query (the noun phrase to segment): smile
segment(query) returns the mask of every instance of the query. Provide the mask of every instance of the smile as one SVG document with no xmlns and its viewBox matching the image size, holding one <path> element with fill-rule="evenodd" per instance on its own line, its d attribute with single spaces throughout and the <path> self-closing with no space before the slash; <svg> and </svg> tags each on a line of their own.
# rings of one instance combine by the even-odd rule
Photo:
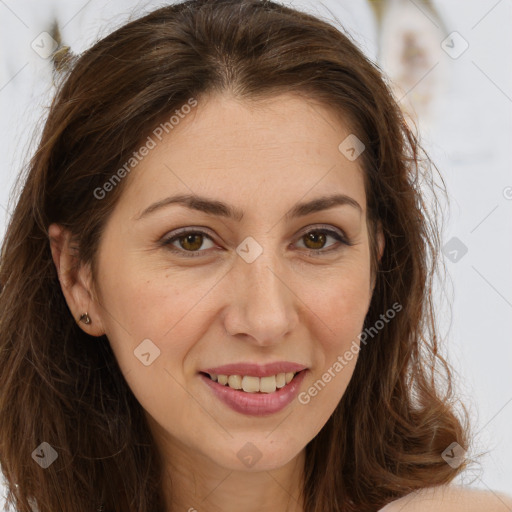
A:
<svg viewBox="0 0 512 512">
<path fill-rule="evenodd" d="M 298 395 L 301 385 L 308 370 L 307 369 L 297 372 L 289 372 L 259 377 L 248 375 L 235 375 L 211 374 L 200 371 L 199 376 L 219 402 L 227 406 L 234 411 L 245 415 L 264 416 L 278 413 L 288 406 Z"/>
<path fill-rule="evenodd" d="M 272 393 L 290 383 L 296 374 L 296 372 L 288 372 L 264 377 L 235 375 L 225 375 L 207 374 L 211 380 L 225 386 L 229 386 L 231 389 L 240 390 L 249 393 Z"/>
</svg>

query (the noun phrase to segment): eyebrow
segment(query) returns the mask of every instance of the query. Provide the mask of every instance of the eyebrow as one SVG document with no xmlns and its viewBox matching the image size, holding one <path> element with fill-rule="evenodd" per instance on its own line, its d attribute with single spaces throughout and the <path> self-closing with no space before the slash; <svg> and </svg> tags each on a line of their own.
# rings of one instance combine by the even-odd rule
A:
<svg viewBox="0 0 512 512">
<path fill-rule="evenodd" d="M 141 214 L 134 218 L 139 220 L 154 212 L 170 205 L 179 205 L 211 215 L 234 219 L 239 222 L 244 217 L 244 212 L 236 207 L 227 204 L 221 201 L 195 195 L 186 194 L 182 194 L 165 198 L 152 204 L 143 210 Z M 317 212 L 329 209 L 336 206 L 347 205 L 359 210 L 362 214 L 362 208 L 358 202 L 351 197 L 344 194 L 335 194 L 317 198 L 307 202 L 298 203 L 285 215 L 285 219 L 301 217 Z"/>
</svg>

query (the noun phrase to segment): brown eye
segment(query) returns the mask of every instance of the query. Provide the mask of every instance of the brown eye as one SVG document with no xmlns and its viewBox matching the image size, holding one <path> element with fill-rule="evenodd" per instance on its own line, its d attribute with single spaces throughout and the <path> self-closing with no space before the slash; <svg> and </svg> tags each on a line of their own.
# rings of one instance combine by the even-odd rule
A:
<svg viewBox="0 0 512 512">
<path fill-rule="evenodd" d="M 161 242 L 164 247 L 168 247 L 172 252 L 181 253 L 186 256 L 199 256 L 205 251 L 203 246 L 206 240 L 211 242 L 210 248 L 214 246 L 211 237 L 202 231 L 182 231 L 181 233 L 165 239 Z M 207 250 L 210 247 L 206 247 Z"/>
<path fill-rule="evenodd" d="M 314 229 L 304 234 L 300 239 L 310 254 L 315 255 L 320 255 L 340 248 L 339 245 L 345 245 L 349 246 L 353 244 L 347 240 L 338 232 L 330 229 Z M 324 249 L 328 238 L 333 238 L 340 244 L 331 244 Z"/>
<path fill-rule="evenodd" d="M 177 239 L 180 243 L 181 248 L 190 251 L 194 251 L 198 250 L 201 246 L 203 242 L 203 235 L 195 233 L 196 234 L 189 234 L 182 236 Z"/>
<path fill-rule="evenodd" d="M 215 246 L 211 237 L 206 232 L 194 230 L 183 230 L 173 236 L 165 238 L 161 241 L 161 245 L 180 256 L 190 257 L 201 256 L 209 252 L 204 250 Z M 339 233 L 331 229 L 314 229 L 304 234 L 299 240 L 304 243 L 304 247 L 310 255 L 319 256 L 329 252 L 339 250 L 341 245 L 351 246 L 353 243 L 346 239 Z M 339 243 L 332 243 L 324 249 L 329 238 L 333 239 Z M 211 243 L 210 247 L 204 247 L 205 241 Z"/>
<path fill-rule="evenodd" d="M 327 238 L 325 234 L 319 231 L 313 231 L 303 236 L 304 241 L 307 248 L 315 250 L 322 249 L 325 243 Z"/>
</svg>

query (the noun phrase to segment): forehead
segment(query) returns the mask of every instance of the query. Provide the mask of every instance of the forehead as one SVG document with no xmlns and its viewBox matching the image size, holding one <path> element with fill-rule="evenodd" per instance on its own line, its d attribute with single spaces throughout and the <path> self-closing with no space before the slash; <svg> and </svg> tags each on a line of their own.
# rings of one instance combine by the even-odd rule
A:
<svg viewBox="0 0 512 512">
<path fill-rule="evenodd" d="M 172 126 L 168 123 L 160 138 L 151 133 L 154 145 L 129 176 L 130 184 L 123 201 L 140 212 L 145 204 L 162 198 L 166 193 L 179 192 L 231 199 L 245 211 L 264 201 L 268 212 L 269 203 L 277 207 L 335 192 L 343 193 L 352 197 L 365 209 L 365 194 L 362 170 L 357 160 L 351 161 L 340 152 L 339 145 L 351 134 L 349 126 L 343 123 L 338 116 L 324 106 L 300 96 L 285 94 L 255 101 L 241 100 L 225 94 L 199 98 L 197 105 L 185 114 L 174 117 Z"/>
</svg>

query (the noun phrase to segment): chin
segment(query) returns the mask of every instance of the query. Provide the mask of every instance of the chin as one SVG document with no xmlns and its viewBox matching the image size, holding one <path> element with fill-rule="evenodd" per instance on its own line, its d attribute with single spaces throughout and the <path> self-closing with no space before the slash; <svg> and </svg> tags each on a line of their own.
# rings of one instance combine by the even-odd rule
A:
<svg viewBox="0 0 512 512">
<path fill-rule="evenodd" d="M 209 457 L 216 463 L 232 471 L 247 471 L 251 472 L 268 471 L 276 470 L 284 466 L 298 456 L 305 447 L 306 443 L 294 445 L 290 445 L 289 437 L 280 440 L 270 439 L 269 432 L 266 431 L 261 433 L 238 436 L 229 440 L 229 445 L 224 448 L 217 445 L 217 449 Z"/>
</svg>

